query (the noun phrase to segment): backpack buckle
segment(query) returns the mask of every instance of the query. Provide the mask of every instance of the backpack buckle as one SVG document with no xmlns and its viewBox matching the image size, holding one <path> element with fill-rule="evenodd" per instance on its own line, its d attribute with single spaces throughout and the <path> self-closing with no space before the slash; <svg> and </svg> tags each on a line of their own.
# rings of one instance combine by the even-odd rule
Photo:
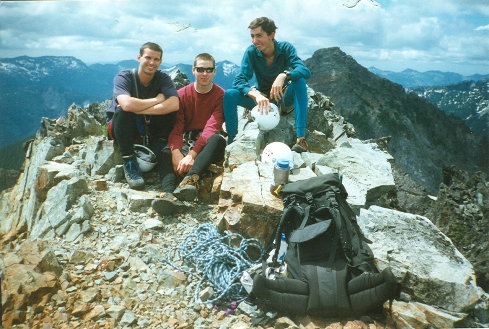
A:
<svg viewBox="0 0 489 329">
<path fill-rule="evenodd" d="M 313 205 L 314 201 L 314 198 L 311 192 L 307 192 L 305 195 L 306 200 L 309 204 Z"/>
<path fill-rule="evenodd" d="M 266 278 L 271 280 L 275 280 L 278 275 L 285 276 L 287 275 L 287 263 L 284 263 L 278 267 L 267 267 L 265 271 L 265 276 Z"/>
</svg>

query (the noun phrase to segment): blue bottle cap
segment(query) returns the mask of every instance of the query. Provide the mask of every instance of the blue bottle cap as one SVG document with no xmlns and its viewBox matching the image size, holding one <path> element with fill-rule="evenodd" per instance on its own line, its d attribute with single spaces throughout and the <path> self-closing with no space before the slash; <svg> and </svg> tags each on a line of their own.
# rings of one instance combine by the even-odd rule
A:
<svg viewBox="0 0 489 329">
<path fill-rule="evenodd" d="M 289 167 L 289 160 L 287 159 L 278 159 L 277 162 L 277 166 L 282 169 L 288 169 Z"/>
</svg>

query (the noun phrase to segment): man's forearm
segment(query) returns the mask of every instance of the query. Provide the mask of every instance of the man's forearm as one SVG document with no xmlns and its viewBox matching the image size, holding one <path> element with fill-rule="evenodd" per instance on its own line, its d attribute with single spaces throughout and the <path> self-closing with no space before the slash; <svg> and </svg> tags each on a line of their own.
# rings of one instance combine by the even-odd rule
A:
<svg viewBox="0 0 489 329">
<path fill-rule="evenodd" d="M 146 99 L 141 99 L 127 95 L 121 95 L 117 96 L 117 101 L 120 106 L 124 111 L 129 112 L 138 113 L 142 111 L 146 110 L 156 105 L 165 101 L 166 99 L 164 95 L 161 93 L 155 97 Z"/>
<path fill-rule="evenodd" d="M 178 158 L 179 157 L 183 157 L 183 155 L 180 149 L 175 149 L 171 151 L 172 153 L 172 157 Z"/>
<path fill-rule="evenodd" d="M 160 103 L 147 108 L 142 110 L 143 111 L 136 112 L 137 114 L 156 115 L 163 115 L 174 112 L 178 111 L 179 107 L 179 101 L 178 97 L 174 96 L 171 96 L 171 97 Z"/>
<path fill-rule="evenodd" d="M 260 96 L 261 96 L 261 94 L 257 89 L 253 88 L 254 89 L 250 89 L 250 91 L 245 95 L 251 98 L 256 102 L 256 98 Z"/>
</svg>

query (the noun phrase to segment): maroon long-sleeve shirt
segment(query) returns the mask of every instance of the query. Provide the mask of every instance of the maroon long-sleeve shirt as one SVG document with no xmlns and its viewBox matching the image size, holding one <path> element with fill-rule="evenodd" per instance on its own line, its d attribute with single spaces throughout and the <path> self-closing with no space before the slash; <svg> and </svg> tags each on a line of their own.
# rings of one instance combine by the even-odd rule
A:
<svg viewBox="0 0 489 329">
<path fill-rule="evenodd" d="M 192 83 L 178 90 L 180 101 L 180 107 L 177 116 L 177 120 L 175 126 L 170 134 L 168 143 L 171 150 L 182 149 L 183 141 L 183 134 L 188 131 L 201 130 L 202 132 L 192 149 L 198 154 L 206 144 L 210 137 L 221 130 L 224 121 L 223 110 L 223 98 L 224 90 L 219 86 L 214 84 L 211 90 L 205 94 L 201 94 L 196 91 L 194 87 L 194 83 Z"/>
</svg>

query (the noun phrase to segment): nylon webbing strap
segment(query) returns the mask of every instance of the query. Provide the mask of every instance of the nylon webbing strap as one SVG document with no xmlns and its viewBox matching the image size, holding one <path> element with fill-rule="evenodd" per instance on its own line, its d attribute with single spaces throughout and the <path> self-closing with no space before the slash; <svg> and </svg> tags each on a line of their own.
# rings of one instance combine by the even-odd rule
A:
<svg viewBox="0 0 489 329">
<path fill-rule="evenodd" d="M 149 146 L 149 127 L 150 119 L 145 115 L 143 115 L 144 121 L 145 132 L 145 136 L 143 136 L 143 143 L 145 146 Z M 138 99 L 140 98 L 139 93 L 137 82 L 136 72 L 135 69 L 132 69 L 133 76 L 134 80 L 134 83 L 136 91 L 136 96 Z"/>
<path fill-rule="evenodd" d="M 139 100 L 140 96 L 139 98 L 139 93 L 137 83 L 137 79 L 135 69 L 132 69 L 132 70 L 134 81 L 136 93 L 136 96 Z"/>
<path fill-rule="evenodd" d="M 304 210 L 304 217 L 302 222 L 299 228 L 302 229 L 305 227 L 308 221 L 311 208 L 314 204 L 314 199 L 311 192 L 308 192 L 305 194 L 306 200 L 308 203 Z"/>
</svg>

